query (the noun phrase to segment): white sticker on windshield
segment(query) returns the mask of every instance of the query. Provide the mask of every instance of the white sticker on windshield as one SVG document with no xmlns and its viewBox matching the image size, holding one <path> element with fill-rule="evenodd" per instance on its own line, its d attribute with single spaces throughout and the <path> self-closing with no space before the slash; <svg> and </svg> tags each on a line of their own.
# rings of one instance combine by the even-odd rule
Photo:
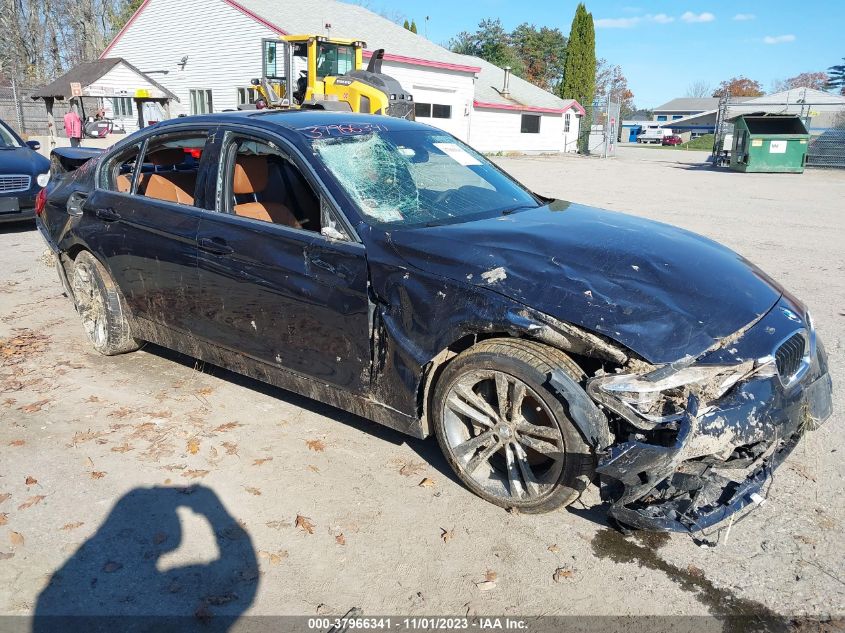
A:
<svg viewBox="0 0 845 633">
<path fill-rule="evenodd" d="M 434 143 L 434 146 L 442 151 L 451 158 L 460 164 L 466 166 L 481 165 L 480 161 L 454 143 Z"/>
</svg>

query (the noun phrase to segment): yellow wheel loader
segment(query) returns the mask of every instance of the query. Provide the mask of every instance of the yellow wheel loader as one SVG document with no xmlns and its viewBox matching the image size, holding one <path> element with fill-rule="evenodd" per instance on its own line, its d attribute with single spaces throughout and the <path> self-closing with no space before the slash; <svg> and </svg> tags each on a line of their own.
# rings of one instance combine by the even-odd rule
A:
<svg viewBox="0 0 845 633">
<path fill-rule="evenodd" d="M 363 69 L 363 51 L 366 45 L 363 41 L 328 37 L 317 35 L 289 35 L 276 39 L 262 39 L 262 78 L 251 80 L 266 108 L 304 108 L 379 114 L 414 120 L 414 105 L 412 97 L 395 79 L 381 72 L 384 50 L 380 49 L 374 52 L 366 69 Z"/>
</svg>

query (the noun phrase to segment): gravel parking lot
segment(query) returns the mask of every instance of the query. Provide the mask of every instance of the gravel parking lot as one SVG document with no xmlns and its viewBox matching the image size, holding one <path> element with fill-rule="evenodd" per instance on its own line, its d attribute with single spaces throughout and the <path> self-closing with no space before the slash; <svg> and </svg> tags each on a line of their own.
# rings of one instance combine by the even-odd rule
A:
<svg viewBox="0 0 845 633">
<path fill-rule="evenodd" d="M 479 500 L 455 480 L 434 441 L 416 441 L 357 417 L 153 346 L 116 358 L 92 352 L 37 233 L 29 225 L 0 228 L 0 614 L 26 615 L 82 600 L 94 608 L 141 613 L 233 614 L 341 614 L 356 606 L 366 614 L 677 614 L 722 616 L 733 614 L 845 615 L 845 523 L 843 446 L 845 303 L 845 172 L 812 170 L 802 175 L 741 174 L 707 169 L 702 153 L 630 147 L 611 160 L 543 156 L 496 159 L 507 170 L 541 193 L 672 223 L 719 240 L 761 266 L 809 305 L 830 356 L 835 389 L 834 416 L 819 430 L 810 434 L 777 473 L 766 504 L 732 527 L 716 548 L 699 547 L 689 535 L 639 535 L 626 539 L 608 528 L 595 490 L 579 506 L 540 516 L 512 514 Z"/>
</svg>

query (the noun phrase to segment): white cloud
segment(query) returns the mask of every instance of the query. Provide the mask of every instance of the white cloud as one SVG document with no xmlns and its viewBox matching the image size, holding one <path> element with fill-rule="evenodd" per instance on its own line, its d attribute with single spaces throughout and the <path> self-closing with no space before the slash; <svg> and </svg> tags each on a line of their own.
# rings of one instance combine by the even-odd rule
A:
<svg viewBox="0 0 845 633">
<path fill-rule="evenodd" d="M 596 20 L 594 23 L 597 28 L 632 28 L 643 22 L 652 22 L 662 24 L 672 23 L 676 19 L 663 13 L 654 15 L 650 14 L 643 16 L 638 16 L 622 18 L 604 18 Z"/>
<path fill-rule="evenodd" d="M 732 19 L 735 21 L 748 21 L 756 19 L 756 15 L 748 13 L 737 13 Z"/>
<path fill-rule="evenodd" d="M 688 23 L 696 23 L 711 22 L 715 20 L 715 14 L 708 12 L 703 12 L 699 14 L 696 14 L 690 11 L 688 11 L 681 15 L 681 20 Z"/>
<path fill-rule="evenodd" d="M 595 27 L 600 28 L 631 28 L 637 25 L 641 21 L 641 17 L 632 17 L 630 18 L 604 18 L 595 20 Z"/>
<path fill-rule="evenodd" d="M 675 18 L 662 13 L 651 16 L 649 16 L 652 21 L 662 24 L 672 23 L 675 19 Z"/>
<path fill-rule="evenodd" d="M 783 34 L 785 35 L 771 36 L 767 36 L 763 38 L 763 43 L 773 45 L 778 44 L 792 42 L 796 40 L 796 36 L 792 34 Z"/>
</svg>

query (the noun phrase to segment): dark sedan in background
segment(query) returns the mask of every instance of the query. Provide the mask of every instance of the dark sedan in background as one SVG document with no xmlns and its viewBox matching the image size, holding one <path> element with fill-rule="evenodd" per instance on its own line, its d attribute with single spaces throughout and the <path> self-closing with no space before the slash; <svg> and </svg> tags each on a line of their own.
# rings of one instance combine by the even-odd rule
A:
<svg viewBox="0 0 845 633">
<path fill-rule="evenodd" d="M 48 183 L 50 162 L 35 151 L 41 147 L 37 141 L 24 142 L 4 121 L 0 120 L 0 223 L 33 219 L 36 195 Z"/>
<path fill-rule="evenodd" d="M 59 273 L 94 348 L 105 354 L 129 353 L 147 340 L 353 412 L 420 438 L 435 435 L 450 465 L 470 490 L 493 503 L 525 512 L 543 512 L 571 503 L 590 482 L 598 482 L 612 517 L 621 525 L 650 529 L 698 531 L 761 499 L 762 486 L 803 435 L 831 414 L 831 383 L 826 356 L 806 306 L 747 260 L 711 240 L 668 225 L 535 195 L 468 146 L 441 130 L 396 118 L 310 111 L 251 112 L 181 118 L 139 132 L 89 160 L 74 150 L 55 150 L 55 166 L 77 160 L 82 166 L 57 180 L 39 202 L 38 227 L 59 260 Z"/>
</svg>

